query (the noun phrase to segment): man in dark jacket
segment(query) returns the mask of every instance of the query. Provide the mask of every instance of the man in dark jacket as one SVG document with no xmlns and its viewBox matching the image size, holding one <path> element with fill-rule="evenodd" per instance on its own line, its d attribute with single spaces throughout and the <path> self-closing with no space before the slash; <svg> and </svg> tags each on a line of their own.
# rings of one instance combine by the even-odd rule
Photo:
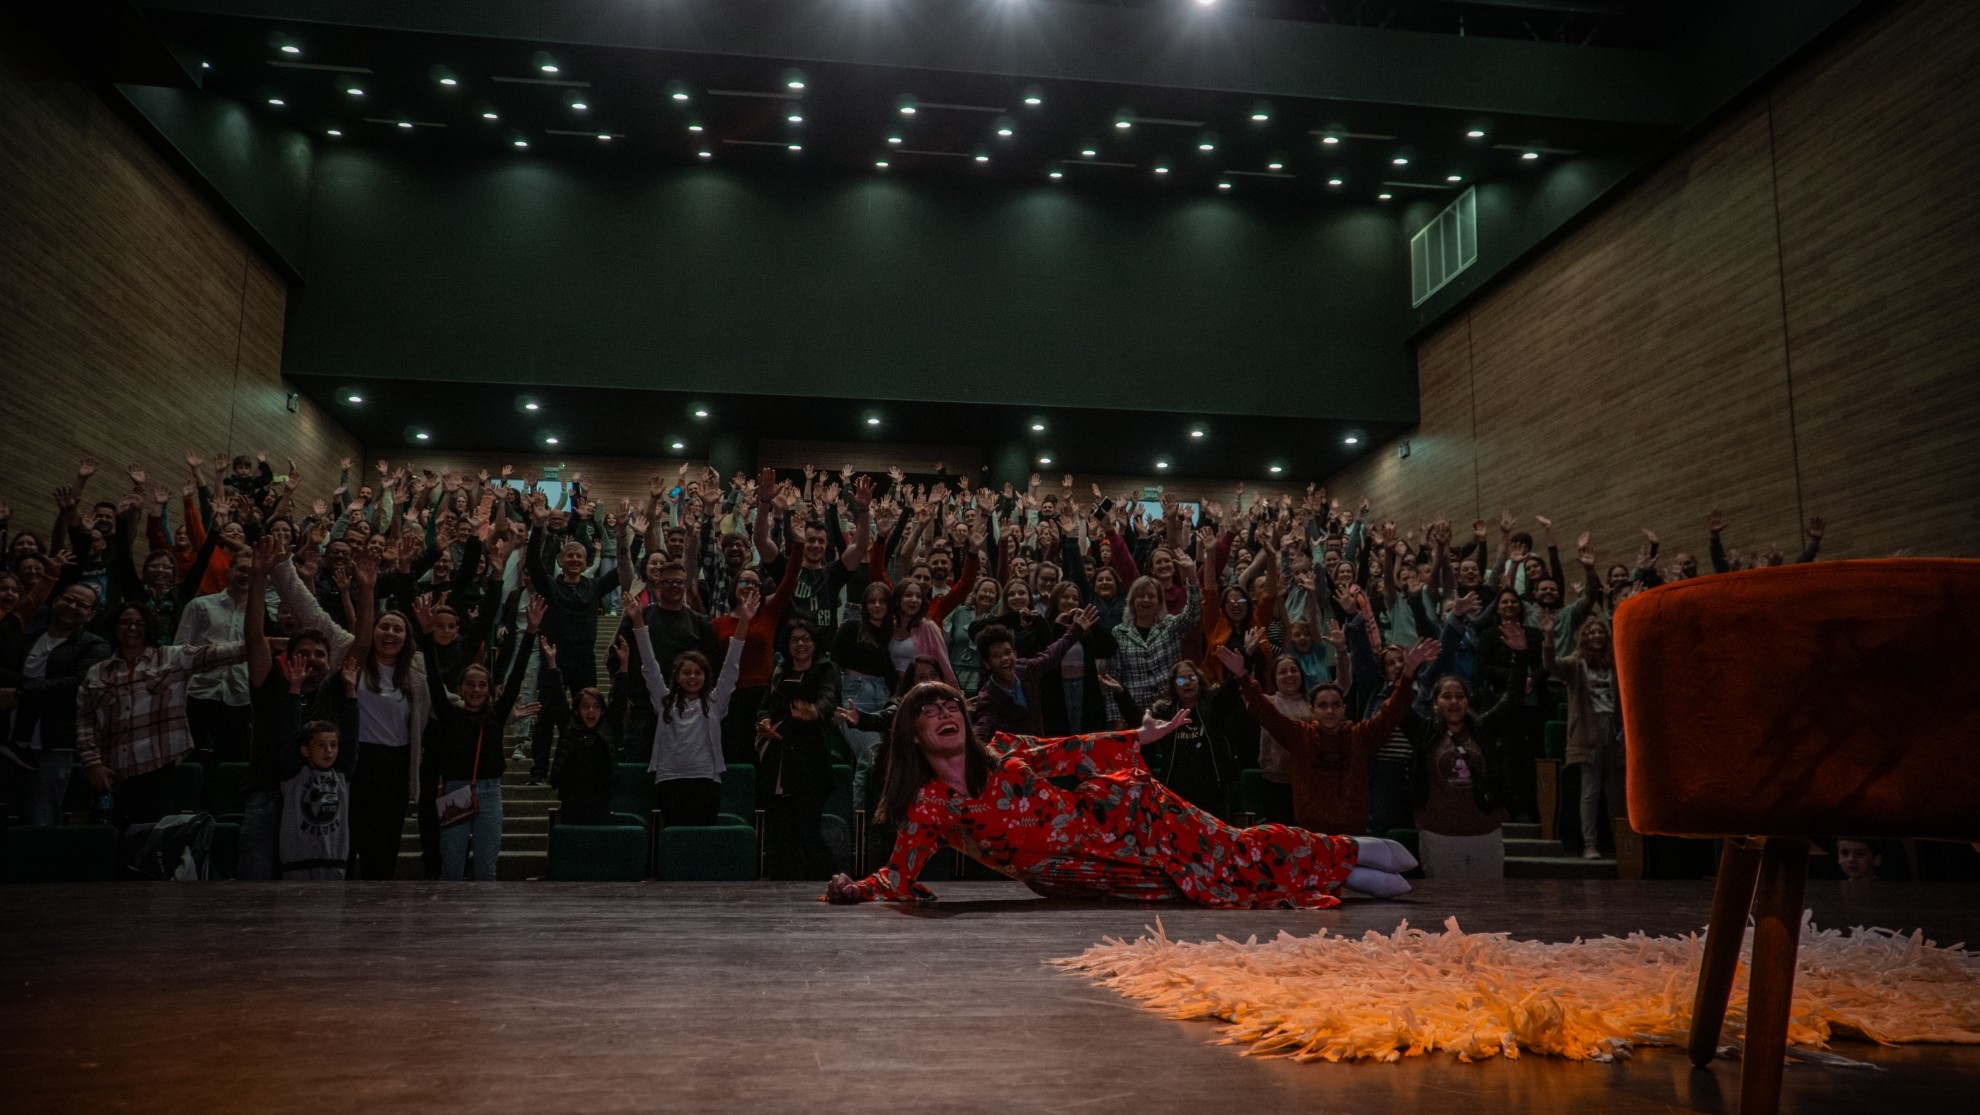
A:
<svg viewBox="0 0 1980 1115">
<path fill-rule="evenodd" d="M 0 672 L 0 713 L 12 712 L 12 729 L 0 746 L 0 810 L 29 824 L 58 824 L 75 760 L 77 692 L 84 673 L 110 655 L 109 643 L 86 629 L 98 609 L 98 592 L 90 583 L 78 582 L 67 585 L 51 602 L 49 627 L 31 644 L 20 670 Z"/>
</svg>

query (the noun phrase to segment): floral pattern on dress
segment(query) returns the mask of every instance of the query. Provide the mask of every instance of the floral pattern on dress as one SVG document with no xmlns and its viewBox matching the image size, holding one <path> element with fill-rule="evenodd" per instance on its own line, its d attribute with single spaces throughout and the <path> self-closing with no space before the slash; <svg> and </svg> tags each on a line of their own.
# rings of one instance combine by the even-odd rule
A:
<svg viewBox="0 0 1980 1115">
<path fill-rule="evenodd" d="M 982 792 L 970 797 L 935 779 L 925 785 L 900 825 L 889 864 L 852 886 L 866 900 L 930 901 L 934 894 L 915 881 L 925 864 L 947 845 L 1047 896 L 1153 901 L 1182 898 L 1205 906 L 1227 908 L 1324 908 L 1339 905 L 1335 893 L 1355 863 L 1358 848 L 1350 838 L 1319 834 L 1275 823 L 1238 829 L 1189 804 L 1153 777 L 1142 758 L 1136 731 L 1044 739 L 998 734 L 989 745 L 1002 761 L 991 769 Z M 1048 779 L 1076 777 L 1074 789 L 1062 789 Z"/>
</svg>

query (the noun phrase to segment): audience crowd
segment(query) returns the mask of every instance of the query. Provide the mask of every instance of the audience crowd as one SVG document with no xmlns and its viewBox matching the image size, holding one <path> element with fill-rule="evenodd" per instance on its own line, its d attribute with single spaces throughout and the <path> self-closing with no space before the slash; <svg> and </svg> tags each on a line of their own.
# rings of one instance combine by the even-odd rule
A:
<svg viewBox="0 0 1980 1115">
<path fill-rule="evenodd" d="M 825 879 L 835 868 L 821 829 L 836 762 L 853 767 L 855 802 L 869 806 L 881 786 L 894 707 L 914 683 L 941 679 L 972 693 L 975 730 L 1053 737 L 1140 723 L 1142 712 L 1193 714 L 1144 756 L 1159 779 L 1202 809 L 1352 834 L 1414 829 L 1430 876 L 1499 875 L 1506 821 L 1537 819 L 1536 773 L 1548 720 L 1565 720 L 1565 843 L 1596 858 L 1622 813 L 1623 752 L 1608 617 L 1632 593 L 1708 571 L 1646 530 L 1625 559 L 1603 561 L 1587 532 L 1563 556 L 1549 518 L 1399 523 L 1315 488 L 1194 503 L 1061 481 L 985 487 L 965 476 L 762 471 L 753 478 L 685 467 L 633 499 L 599 500 L 578 475 L 551 482 L 375 462 L 375 479 L 345 470 L 329 499 L 300 500 L 295 463 L 277 476 L 266 453 L 208 460 L 191 452 L 177 493 L 132 466 L 108 495 L 91 458 L 58 491 L 48 534 L 19 529 L 0 504 L 0 795 L 9 823 L 52 825 L 86 812 L 122 828 L 159 820 L 181 764 L 246 763 L 240 878 L 395 878 L 406 817 L 416 815 L 427 878 L 493 878 L 501 841 L 503 770 L 512 759 L 558 791 L 566 824 L 604 823 L 617 766 L 644 765 L 663 824 L 714 824 L 729 766 L 751 764 L 770 877 Z M 1720 542 L 1728 525 L 1709 515 L 1708 572 L 1784 561 L 1778 548 L 1743 558 Z M 1799 561 L 1814 560 L 1824 528 L 1813 519 Z"/>
</svg>

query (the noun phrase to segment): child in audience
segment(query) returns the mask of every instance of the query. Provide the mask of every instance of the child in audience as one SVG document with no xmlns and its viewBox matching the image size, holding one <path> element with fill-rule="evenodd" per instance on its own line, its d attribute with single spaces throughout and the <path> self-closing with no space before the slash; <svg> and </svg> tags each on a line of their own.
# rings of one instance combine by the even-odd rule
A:
<svg viewBox="0 0 1980 1115">
<path fill-rule="evenodd" d="M 539 686 L 545 718 L 564 725 L 555 747 L 548 780 L 559 794 L 559 824 L 598 825 L 609 823 L 612 778 L 619 758 L 599 727 L 605 715 L 605 697 L 595 686 L 579 689 L 573 706 L 567 699 L 557 664 L 556 647 L 545 638 L 539 637 L 543 673 Z"/>
<path fill-rule="evenodd" d="M 328 719 L 300 723 L 307 700 L 304 693 L 305 672 L 299 665 L 290 671 L 290 695 L 287 708 L 288 734 L 297 744 L 292 754 L 285 755 L 285 777 L 281 785 L 282 812 L 278 848 L 283 880 L 344 880 L 350 855 L 349 802 L 349 773 L 357 751 L 341 747 L 341 729 Z M 342 666 L 344 702 L 353 707 L 359 662 L 347 657 Z"/>
<path fill-rule="evenodd" d="M 1857 884 L 1876 881 L 1883 864 L 1883 858 L 1869 841 L 1861 838 L 1839 838 L 1836 842 L 1836 863 L 1846 883 Z"/>
</svg>

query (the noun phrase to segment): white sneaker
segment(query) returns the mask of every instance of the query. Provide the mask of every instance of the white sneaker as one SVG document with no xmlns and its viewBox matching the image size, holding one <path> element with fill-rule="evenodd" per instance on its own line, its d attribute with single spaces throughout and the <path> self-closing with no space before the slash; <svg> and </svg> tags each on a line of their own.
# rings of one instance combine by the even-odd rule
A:
<svg viewBox="0 0 1980 1115">
<path fill-rule="evenodd" d="M 1586 860 L 1597 860 L 1603 858 L 1598 848 L 1592 847 L 1585 847 L 1581 857 Z"/>
</svg>

